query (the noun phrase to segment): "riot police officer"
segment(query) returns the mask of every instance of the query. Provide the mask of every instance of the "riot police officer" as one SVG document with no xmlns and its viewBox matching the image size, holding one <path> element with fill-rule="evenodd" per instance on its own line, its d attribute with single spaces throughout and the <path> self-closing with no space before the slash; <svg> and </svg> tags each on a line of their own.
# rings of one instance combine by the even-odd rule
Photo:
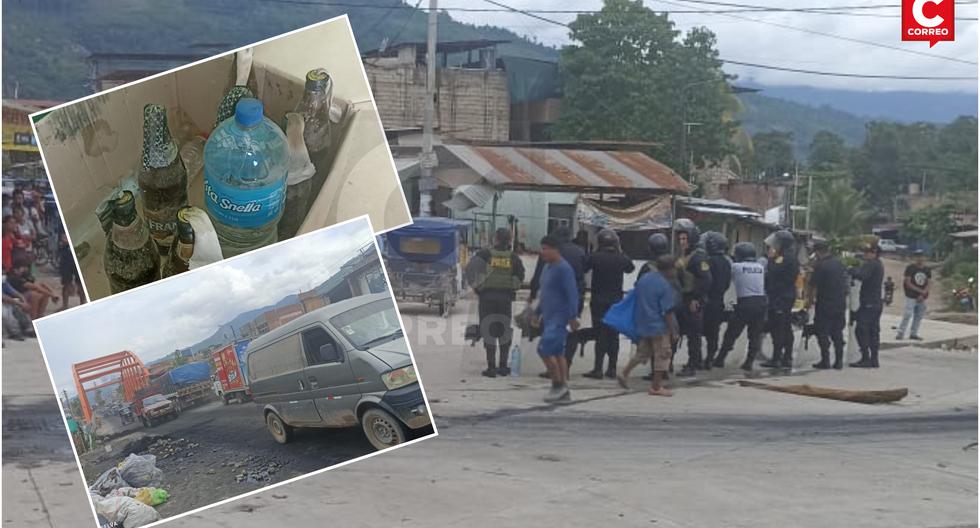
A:
<svg viewBox="0 0 980 528">
<path fill-rule="evenodd" d="M 812 367 L 819 369 L 843 369 L 844 348 L 843 331 L 845 327 L 846 308 L 849 280 L 846 269 L 839 259 L 831 253 L 829 245 L 824 241 L 815 241 L 813 245 L 816 260 L 809 281 L 808 306 L 815 303 L 814 316 L 814 327 L 822 359 Z M 832 366 L 830 362 L 830 352 L 831 342 L 834 348 L 835 359 Z"/>
<path fill-rule="evenodd" d="M 772 359 L 760 365 L 765 368 L 792 369 L 794 336 L 791 322 L 792 310 L 797 297 L 796 280 L 799 273 L 799 265 L 794 245 L 796 240 L 790 231 L 782 230 L 773 233 L 765 239 L 768 251 L 765 279 L 765 290 L 769 300 L 769 304 L 767 321 L 773 348 Z"/>
<path fill-rule="evenodd" d="M 706 344 L 706 353 L 703 366 L 706 371 L 710 369 L 718 351 L 720 327 L 724 319 L 724 298 L 731 282 L 732 263 L 726 254 L 728 247 L 728 240 L 722 233 L 714 231 L 708 231 L 701 238 L 704 248 L 707 253 L 711 277 L 711 283 L 704 308 L 704 333 Z"/>
<path fill-rule="evenodd" d="M 722 367 L 727 356 L 740 334 L 747 328 L 748 338 L 748 349 L 741 370 L 751 371 L 755 359 L 761 347 L 761 341 L 764 330 L 767 307 L 767 298 L 765 292 L 765 266 L 757 260 L 755 245 L 748 242 L 741 242 L 734 247 L 734 263 L 731 268 L 732 280 L 736 289 L 737 301 L 734 314 L 726 329 L 721 349 L 715 361 L 715 366 Z"/>
<path fill-rule="evenodd" d="M 510 248 L 511 239 L 510 232 L 507 228 L 496 229 L 493 248 L 479 250 L 466 268 L 467 282 L 472 285 L 478 296 L 478 307 L 481 335 L 486 351 L 487 368 L 481 375 L 488 377 L 505 376 L 510 373 L 508 362 L 509 349 L 512 339 L 512 304 L 515 298 L 515 293 L 521 286 L 525 273 L 522 261 Z M 499 365 L 496 361 L 499 343 Z"/>
<path fill-rule="evenodd" d="M 702 344 L 704 305 L 711 285 L 712 277 L 706 251 L 698 246 L 700 232 L 691 219 L 682 218 L 675 221 L 674 226 L 679 257 L 677 261 L 677 267 L 682 293 L 682 302 L 677 311 L 681 334 L 687 339 L 688 355 L 688 362 L 678 375 L 682 377 L 691 377 L 696 375 L 696 370 L 703 368 L 702 357 Z"/>
<path fill-rule="evenodd" d="M 593 370 L 583 376 L 595 379 L 602 379 L 604 358 L 608 356 L 608 367 L 605 373 L 605 377 L 615 379 L 617 372 L 617 363 L 619 347 L 619 336 L 616 330 L 601 322 L 608 308 L 623 298 L 623 282 L 624 274 L 632 272 L 635 268 L 632 259 L 622 253 L 618 235 L 612 229 L 603 229 L 597 234 L 598 250 L 588 256 L 585 267 L 585 273 L 591 271 L 591 294 L 590 307 L 592 326 L 595 332 L 595 361 Z"/>
<path fill-rule="evenodd" d="M 851 276 L 861 282 L 859 295 L 860 305 L 856 314 L 855 336 L 861 352 L 861 360 L 848 366 L 859 368 L 879 368 L 878 354 L 880 343 L 880 319 L 883 307 L 882 302 L 882 279 L 885 272 L 879 256 L 879 249 L 877 244 L 868 244 L 863 249 L 864 261 L 860 267 L 854 267 L 849 270 Z"/>
</svg>

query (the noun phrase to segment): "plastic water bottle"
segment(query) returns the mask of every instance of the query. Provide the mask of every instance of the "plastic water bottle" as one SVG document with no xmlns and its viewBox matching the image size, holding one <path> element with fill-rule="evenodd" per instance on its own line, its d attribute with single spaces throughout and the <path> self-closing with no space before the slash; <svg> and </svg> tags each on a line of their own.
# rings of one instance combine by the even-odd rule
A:
<svg viewBox="0 0 980 528">
<path fill-rule="evenodd" d="M 205 202 L 225 258 L 236 255 L 273 243 L 277 240 L 277 226 L 282 213 L 286 186 L 288 152 L 285 134 L 276 124 L 264 116 L 262 103 L 258 99 L 244 98 L 237 103 L 234 118 L 223 121 L 209 137 L 204 150 Z"/>
<path fill-rule="evenodd" d="M 516 342 L 512 344 L 512 346 L 510 353 L 510 377 L 520 377 L 520 373 L 522 360 L 522 355 L 520 346 Z"/>
</svg>

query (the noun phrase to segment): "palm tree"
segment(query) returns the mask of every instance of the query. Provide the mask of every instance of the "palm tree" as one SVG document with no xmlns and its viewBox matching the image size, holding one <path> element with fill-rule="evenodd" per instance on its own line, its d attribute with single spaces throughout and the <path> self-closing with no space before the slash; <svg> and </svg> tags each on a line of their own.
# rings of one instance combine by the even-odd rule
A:
<svg viewBox="0 0 980 528">
<path fill-rule="evenodd" d="M 812 205 L 811 217 L 814 230 L 819 231 L 831 240 L 838 240 L 845 237 L 862 233 L 866 222 L 870 215 L 862 192 L 855 190 L 846 180 L 835 180 L 826 185 L 815 189 Z"/>
</svg>

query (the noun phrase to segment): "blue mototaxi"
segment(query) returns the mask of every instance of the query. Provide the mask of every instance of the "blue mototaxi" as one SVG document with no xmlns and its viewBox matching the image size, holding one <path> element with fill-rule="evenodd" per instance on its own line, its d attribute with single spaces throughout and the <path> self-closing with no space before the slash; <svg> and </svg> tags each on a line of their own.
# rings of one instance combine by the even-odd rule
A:
<svg viewBox="0 0 980 528">
<path fill-rule="evenodd" d="M 438 307 L 440 315 L 446 316 L 457 300 L 462 288 L 462 269 L 465 264 L 466 248 L 463 240 L 469 226 L 468 222 L 436 217 L 414 218 L 414 224 L 386 233 L 383 252 L 392 290 L 396 300 L 424 303 L 429 306 Z"/>
</svg>

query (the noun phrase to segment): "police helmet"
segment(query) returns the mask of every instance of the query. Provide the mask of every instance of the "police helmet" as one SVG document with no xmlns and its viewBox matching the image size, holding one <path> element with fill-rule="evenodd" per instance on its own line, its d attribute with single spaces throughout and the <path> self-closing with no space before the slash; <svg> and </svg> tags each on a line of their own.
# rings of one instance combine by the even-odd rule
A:
<svg viewBox="0 0 980 528">
<path fill-rule="evenodd" d="M 734 257 L 737 262 L 745 262 L 754 261 L 757 256 L 755 245 L 749 242 L 740 242 L 734 246 Z"/>
<path fill-rule="evenodd" d="M 728 250 L 728 242 L 726 237 L 722 233 L 715 231 L 707 231 L 701 238 L 705 249 L 709 255 L 722 255 Z"/>
<path fill-rule="evenodd" d="M 791 232 L 787 230 L 779 230 L 769 235 L 765 240 L 765 244 L 781 252 L 786 252 L 791 249 L 795 242 L 795 238 Z"/>
<path fill-rule="evenodd" d="M 648 239 L 648 244 L 654 258 L 657 258 L 663 255 L 666 255 L 670 253 L 670 245 L 669 240 L 666 235 L 659 233 L 653 233 Z"/>
<path fill-rule="evenodd" d="M 619 238 L 617 233 L 613 229 L 604 228 L 598 232 L 597 237 L 598 247 L 610 247 L 615 248 L 619 246 Z"/>
<path fill-rule="evenodd" d="M 697 246 L 700 236 L 700 232 L 699 230 L 692 220 L 685 218 L 675 220 L 674 227 L 676 233 L 686 233 L 688 240 L 688 247 L 691 248 Z"/>
<path fill-rule="evenodd" d="M 495 235 L 495 239 L 499 244 L 504 245 L 509 245 L 511 241 L 511 233 L 509 229 L 504 227 L 496 228 Z"/>
</svg>

